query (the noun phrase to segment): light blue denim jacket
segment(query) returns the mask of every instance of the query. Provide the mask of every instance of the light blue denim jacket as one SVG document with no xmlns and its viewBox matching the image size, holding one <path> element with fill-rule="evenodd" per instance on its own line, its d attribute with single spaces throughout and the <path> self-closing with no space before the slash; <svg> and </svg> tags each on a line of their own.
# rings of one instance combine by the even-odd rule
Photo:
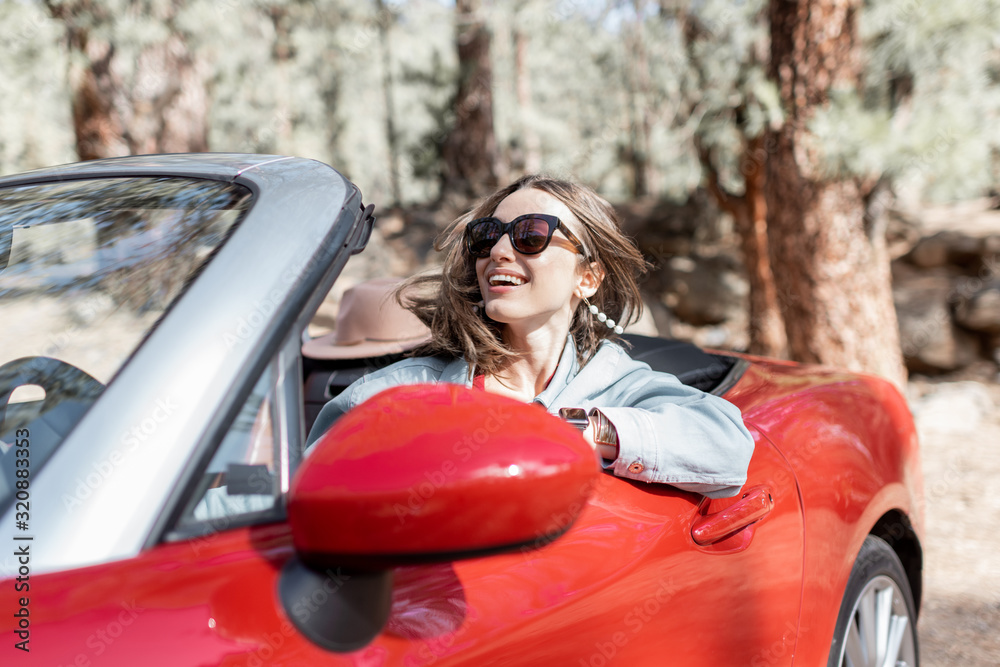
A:
<svg viewBox="0 0 1000 667">
<path fill-rule="evenodd" d="M 559 364 L 549 384 L 534 400 L 555 415 L 561 407 L 599 408 L 615 426 L 619 439 L 619 457 L 603 465 L 616 475 L 640 481 L 663 483 L 715 498 L 736 495 L 746 481 L 746 473 L 754 447 L 752 437 L 744 425 L 738 408 L 724 399 L 683 384 L 673 375 L 652 370 L 646 363 L 633 360 L 620 345 L 604 340 L 593 358 L 581 369 L 572 336 L 568 336 Z M 468 364 L 463 359 L 449 360 L 431 357 L 418 357 L 403 360 L 362 377 L 325 405 L 308 435 L 309 446 L 343 414 L 384 389 L 403 384 L 447 382 L 472 387 Z"/>
</svg>

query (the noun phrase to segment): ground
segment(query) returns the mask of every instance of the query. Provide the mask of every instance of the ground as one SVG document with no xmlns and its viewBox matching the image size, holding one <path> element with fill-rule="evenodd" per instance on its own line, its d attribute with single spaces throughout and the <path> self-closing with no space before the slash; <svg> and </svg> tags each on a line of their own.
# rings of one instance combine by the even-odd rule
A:
<svg viewBox="0 0 1000 667">
<path fill-rule="evenodd" d="M 980 378 L 976 381 L 933 381 L 913 379 L 908 392 L 919 426 L 925 483 L 926 517 L 924 600 L 918 626 L 923 666 L 996 667 L 1000 662 L 1000 490 L 995 483 L 1000 477 L 1000 385 L 992 378 Z"/>
</svg>

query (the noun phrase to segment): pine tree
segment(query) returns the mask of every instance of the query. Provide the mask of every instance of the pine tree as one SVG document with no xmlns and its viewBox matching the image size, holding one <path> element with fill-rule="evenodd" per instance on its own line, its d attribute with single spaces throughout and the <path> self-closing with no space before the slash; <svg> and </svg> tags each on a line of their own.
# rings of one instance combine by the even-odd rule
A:
<svg viewBox="0 0 1000 667">
<path fill-rule="evenodd" d="M 903 386 L 905 379 L 898 328 L 892 298 L 888 255 L 884 236 L 866 213 L 866 200 L 874 187 L 852 174 L 831 172 L 827 156 L 811 124 L 839 89 L 856 89 L 861 82 L 862 64 L 856 17 L 861 4 L 853 0 L 771 0 L 769 7 L 771 39 L 770 75 L 777 83 L 786 118 L 780 130 L 769 133 L 766 189 L 771 257 L 793 359 L 878 373 Z"/>
</svg>

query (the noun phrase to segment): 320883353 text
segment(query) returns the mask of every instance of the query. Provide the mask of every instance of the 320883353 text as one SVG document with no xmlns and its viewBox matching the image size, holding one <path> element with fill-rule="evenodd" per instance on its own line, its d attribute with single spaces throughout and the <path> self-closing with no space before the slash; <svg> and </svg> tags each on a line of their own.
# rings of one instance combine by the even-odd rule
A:
<svg viewBox="0 0 1000 667">
<path fill-rule="evenodd" d="M 14 648 L 29 653 L 30 629 L 29 591 L 30 561 L 30 549 L 33 537 L 29 535 L 15 535 L 13 556 L 18 565 L 17 576 L 14 581 L 15 607 L 14 617 L 18 620 L 14 632 L 16 639 Z M 28 429 L 18 429 L 15 435 L 15 481 L 16 525 L 18 530 L 24 532 L 29 531 L 30 511 L 30 433 Z"/>
</svg>

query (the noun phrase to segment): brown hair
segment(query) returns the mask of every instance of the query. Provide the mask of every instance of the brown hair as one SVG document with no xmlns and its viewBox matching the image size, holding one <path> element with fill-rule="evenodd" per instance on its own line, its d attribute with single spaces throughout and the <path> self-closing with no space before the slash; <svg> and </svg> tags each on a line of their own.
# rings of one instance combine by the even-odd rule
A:
<svg viewBox="0 0 1000 667">
<path fill-rule="evenodd" d="M 588 301 L 623 326 L 639 318 L 642 308 L 637 279 L 647 269 L 647 264 L 633 242 L 622 232 L 619 218 L 609 203 L 588 187 L 539 175 L 527 175 L 487 197 L 468 213 L 455 220 L 436 240 L 435 249 L 446 252 L 441 274 L 417 276 L 408 280 L 397 290 L 396 299 L 431 328 L 432 340 L 413 351 L 413 355 L 463 357 L 478 373 L 495 374 L 514 353 L 501 339 L 501 325 L 487 318 L 476 306 L 482 299 L 475 269 L 475 260 L 466 250 L 464 243 L 465 225 L 472 220 L 492 215 L 505 198 L 518 190 L 532 188 L 546 192 L 564 203 L 582 224 L 580 239 L 590 254 L 580 262 L 597 262 L 604 277 L 597 291 Z M 594 355 L 602 339 L 615 337 L 614 331 L 596 319 L 582 300 L 575 311 L 570 330 L 576 342 L 579 361 L 582 366 Z"/>
</svg>

